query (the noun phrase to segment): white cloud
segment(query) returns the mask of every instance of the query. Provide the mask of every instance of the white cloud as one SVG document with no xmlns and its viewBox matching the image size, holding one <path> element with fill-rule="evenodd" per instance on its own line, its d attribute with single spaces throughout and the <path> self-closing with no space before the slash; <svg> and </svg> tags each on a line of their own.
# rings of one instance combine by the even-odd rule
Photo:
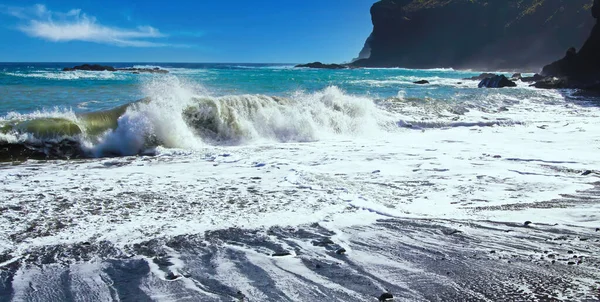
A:
<svg viewBox="0 0 600 302">
<path fill-rule="evenodd" d="M 0 6 L 3 12 L 23 20 L 23 24 L 17 27 L 20 30 L 30 36 L 56 42 L 79 41 L 83 41 L 127 47 L 153 47 L 172 46 L 168 44 L 152 41 L 166 36 L 157 29 L 150 26 L 142 26 L 135 28 L 128 29 L 106 26 L 97 22 L 96 18 L 89 16 L 77 9 L 73 9 L 67 12 L 54 12 L 48 9 L 43 5 L 39 4 L 29 8 Z"/>
</svg>

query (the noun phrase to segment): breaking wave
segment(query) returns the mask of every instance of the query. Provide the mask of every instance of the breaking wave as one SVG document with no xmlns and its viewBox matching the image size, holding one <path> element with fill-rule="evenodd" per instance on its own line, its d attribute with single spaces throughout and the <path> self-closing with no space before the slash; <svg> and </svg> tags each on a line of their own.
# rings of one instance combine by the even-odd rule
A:
<svg viewBox="0 0 600 302">
<path fill-rule="evenodd" d="M 334 85 L 313 93 L 296 92 L 284 97 L 246 94 L 240 95 L 212 96 L 202 85 L 186 82 L 175 76 L 149 78 L 143 87 L 144 99 L 105 111 L 77 114 L 68 110 L 25 114 L 11 113 L 0 119 L 0 161 L 35 159 L 124 156 L 142 154 L 155 154 L 157 147 L 187 149 L 199 149 L 212 145 L 236 145 L 257 142 L 309 142 L 338 137 L 372 137 L 409 129 L 510 126 L 522 123 L 500 118 L 479 119 L 480 113 L 493 114 L 507 110 L 503 106 L 496 110 L 463 104 L 433 101 L 426 99 L 406 99 L 402 96 L 381 100 L 347 94 Z M 469 111 L 479 112 L 472 115 Z"/>
<path fill-rule="evenodd" d="M 9 114 L 0 120 L 0 160 L 20 160 L 28 158 L 94 157 L 135 155 L 151 152 L 157 147 L 194 149 L 212 145 L 237 145 L 256 141 L 299 142 L 316 141 L 327 137 L 343 135 L 350 136 L 372 135 L 382 131 L 391 131 L 397 128 L 392 115 L 378 108 L 371 99 L 349 95 L 333 86 L 314 93 L 297 92 L 286 98 L 262 95 L 233 95 L 217 97 L 211 96 L 200 86 L 186 84 L 176 77 L 155 78 L 144 86 L 148 98 L 106 111 L 78 114 L 69 111 L 59 112 L 38 112 L 30 114 Z"/>
</svg>

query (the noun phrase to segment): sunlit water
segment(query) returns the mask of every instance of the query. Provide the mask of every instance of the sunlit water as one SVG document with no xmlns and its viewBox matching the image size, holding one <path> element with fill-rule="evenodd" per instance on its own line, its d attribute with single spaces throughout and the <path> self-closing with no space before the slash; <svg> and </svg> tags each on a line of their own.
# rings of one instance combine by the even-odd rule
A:
<svg viewBox="0 0 600 302">
<path fill-rule="evenodd" d="M 46 152 L 66 140 L 77 146 L 78 153 L 53 153 L 52 160 L 21 160 L 0 166 L 0 237 L 2 298 L 20 300 L 167 300 L 230 301 L 234 299 L 292 301 L 317 301 L 336 296 L 345 301 L 374 299 L 384 291 L 393 291 L 405 300 L 513 300 L 517 297 L 538 298 L 543 294 L 564 301 L 594 297 L 598 242 L 578 240 L 592 237 L 600 214 L 593 190 L 598 174 L 600 139 L 598 99 L 574 91 L 538 90 L 520 81 L 517 88 L 479 89 L 476 81 L 464 80 L 476 71 L 383 69 L 323 70 L 296 69 L 286 65 L 210 64 L 152 64 L 171 71 L 167 75 L 96 72 L 61 72 L 62 68 L 76 64 L 0 64 L 0 148 Z M 547 257 L 544 250 L 571 258 L 568 248 L 589 259 L 573 269 L 542 268 L 530 260 Z M 489 254 L 490 248 L 501 255 L 462 262 L 465 255 Z M 513 281 L 508 274 L 530 274 L 527 280 Z M 473 282 L 472 274 L 488 276 L 488 282 Z M 514 257 L 520 266 L 509 266 L 504 257 Z M 550 239 L 568 233 L 560 246 Z M 536 228 L 523 228 L 523 221 L 532 221 Z M 429 85 L 415 85 L 417 80 L 429 80 Z M 130 67 L 136 64 L 111 64 L 118 67 Z M 457 239 L 444 234 L 465 234 Z M 551 262 L 539 259 L 541 267 Z M 441 266 L 441 258 L 452 260 Z"/>
</svg>

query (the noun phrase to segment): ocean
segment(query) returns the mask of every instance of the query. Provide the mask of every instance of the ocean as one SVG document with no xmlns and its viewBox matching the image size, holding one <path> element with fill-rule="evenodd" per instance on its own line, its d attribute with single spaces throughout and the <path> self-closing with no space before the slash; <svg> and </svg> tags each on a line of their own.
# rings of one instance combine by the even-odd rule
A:
<svg viewBox="0 0 600 302">
<path fill-rule="evenodd" d="M 62 72 L 76 63 L 0 63 L 0 301 L 377 301 L 389 294 L 397 301 L 600 301 L 600 205 L 599 200 L 600 96 L 573 90 L 540 90 L 518 80 L 516 88 L 480 89 L 477 81 L 464 80 L 481 72 L 452 70 L 368 69 L 326 70 L 295 68 L 289 64 L 170 64 L 102 63 L 116 67 L 163 68 L 168 74 L 78 71 Z"/>
</svg>

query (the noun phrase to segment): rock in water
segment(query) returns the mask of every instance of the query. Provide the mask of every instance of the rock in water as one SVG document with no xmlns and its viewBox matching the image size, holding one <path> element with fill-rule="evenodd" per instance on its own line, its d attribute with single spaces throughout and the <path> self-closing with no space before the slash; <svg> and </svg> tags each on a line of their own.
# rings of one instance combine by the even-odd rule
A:
<svg viewBox="0 0 600 302">
<path fill-rule="evenodd" d="M 571 85 L 566 78 L 550 77 L 537 81 L 533 85 L 529 85 L 531 86 L 543 89 L 565 89 L 570 87 Z"/>
<path fill-rule="evenodd" d="M 346 249 L 342 248 L 339 249 L 334 252 L 339 255 L 343 255 L 347 252 Z"/>
<path fill-rule="evenodd" d="M 513 87 L 517 87 L 516 83 L 510 80 L 503 75 L 498 75 L 500 76 L 496 76 L 484 79 L 479 83 L 478 87 L 481 88 L 496 88 Z"/>
<path fill-rule="evenodd" d="M 181 276 L 176 274 L 172 272 L 168 272 L 165 277 L 165 279 L 171 281 L 176 280 L 180 278 L 181 278 Z"/>
<path fill-rule="evenodd" d="M 116 71 L 115 67 L 110 66 L 106 66 L 95 64 L 92 65 L 88 64 L 84 64 L 82 65 L 75 66 L 72 68 L 64 68 L 63 71 L 74 71 L 78 70 L 87 71 Z"/>
<path fill-rule="evenodd" d="M 530 77 L 522 77 L 521 80 L 523 82 L 533 82 L 543 80 L 545 77 L 536 73 L 534 76 Z"/>
<path fill-rule="evenodd" d="M 493 77 L 498 75 L 491 73 L 483 73 L 477 76 L 474 76 L 470 78 L 464 78 L 464 80 L 475 80 L 480 81 L 485 79 L 488 78 Z"/>
<path fill-rule="evenodd" d="M 415 84 L 422 85 L 431 83 L 429 81 L 425 80 L 419 80 L 421 81 L 412 82 Z"/>
<path fill-rule="evenodd" d="M 324 69 L 344 69 L 348 68 L 347 66 L 336 64 L 324 64 L 320 62 L 314 62 L 312 63 L 296 65 L 295 67 L 298 68 L 305 68 Z"/>
<path fill-rule="evenodd" d="M 275 257 L 280 257 L 291 256 L 291 253 L 286 251 L 281 252 L 275 253 L 274 253 L 270 256 Z"/>
<path fill-rule="evenodd" d="M 393 300 L 394 296 L 392 294 L 388 293 L 383 293 L 378 299 L 379 302 L 389 302 Z"/>
</svg>

